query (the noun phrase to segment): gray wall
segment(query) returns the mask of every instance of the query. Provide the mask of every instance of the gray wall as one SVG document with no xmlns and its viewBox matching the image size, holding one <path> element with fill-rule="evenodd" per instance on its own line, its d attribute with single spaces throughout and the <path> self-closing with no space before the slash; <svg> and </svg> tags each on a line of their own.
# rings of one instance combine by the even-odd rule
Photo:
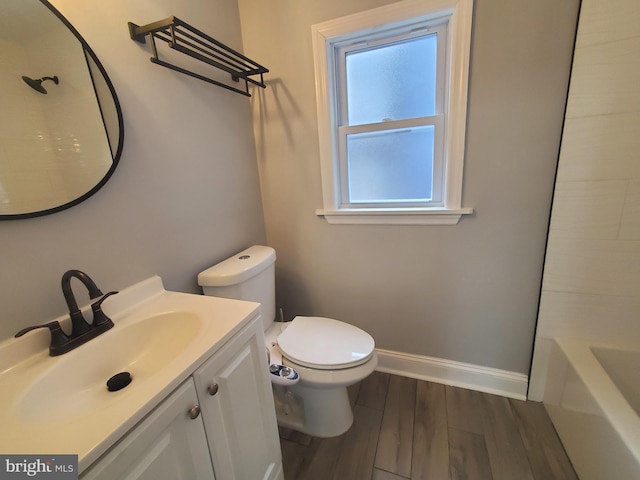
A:
<svg viewBox="0 0 640 480">
<path fill-rule="evenodd" d="M 373 334 L 378 347 L 408 353 L 443 358 L 528 374 L 538 301 L 551 198 L 558 152 L 579 0 L 476 0 L 474 19 L 463 206 L 475 208 L 475 216 L 463 218 L 458 226 L 372 226 L 330 225 L 313 213 L 322 204 L 310 25 L 392 2 L 385 0 L 328 0 L 323 2 L 239 0 L 245 50 L 271 69 L 268 88 L 253 100 L 254 127 L 268 243 L 277 250 L 278 301 L 288 319 L 296 314 L 327 315 L 360 326 Z"/>
<path fill-rule="evenodd" d="M 104 188 L 87 201 L 69 210 L 45 217 L 0 223 L 0 303 L 2 310 L 0 325 L 0 339 L 9 337 L 22 327 L 49 320 L 66 312 L 59 279 L 66 269 L 77 268 L 87 272 L 104 291 L 123 288 L 156 273 L 163 278 L 167 289 L 198 292 L 195 277 L 201 269 L 249 245 L 266 241 L 251 124 L 250 102 L 247 98 L 149 63 L 149 49 L 129 40 L 127 21 L 144 24 L 175 15 L 238 49 L 242 48 L 236 0 L 192 0 L 185 2 L 158 0 L 143 2 L 87 0 L 52 0 L 54 4 L 81 33 L 102 61 L 114 84 L 124 111 L 126 133 L 124 151 L 119 168 Z M 80 288 L 76 288 L 81 301 L 87 298 Z"/>
</svg>

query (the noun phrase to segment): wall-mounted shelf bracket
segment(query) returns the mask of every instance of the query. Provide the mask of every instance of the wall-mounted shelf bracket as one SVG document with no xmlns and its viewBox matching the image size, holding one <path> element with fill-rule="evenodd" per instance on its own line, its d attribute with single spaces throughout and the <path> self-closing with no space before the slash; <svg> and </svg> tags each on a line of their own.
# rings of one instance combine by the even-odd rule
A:
<svg viewBox="0 0 640 480">
<path fill-rule="evenodd" d="M 249 97 L 249 84 L 265 88 L 263 74 L 269 72 L 266 68 L 174 16 L 165 19 L 145 25 L 139 26 L 131 22 L 128 23 L 131 39 L 140 43 L 146 43 L 146 37 L 150 36 L 153 55 L 151 62 Z M 234 87 L 168 62 L 159 58 L 156 43 L 156 39 L 166 42 L 170 48 L 189 56 L 230 74 L 233 81 L 244 81 L 244 90 Z"/>
</svg>

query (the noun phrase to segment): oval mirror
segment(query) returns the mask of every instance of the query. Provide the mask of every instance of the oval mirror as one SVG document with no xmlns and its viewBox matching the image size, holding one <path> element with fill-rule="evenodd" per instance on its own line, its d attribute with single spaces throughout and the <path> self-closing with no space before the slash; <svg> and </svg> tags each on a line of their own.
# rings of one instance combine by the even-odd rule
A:
<svg viewBox="0 0 640 480">
<path fill-rule="evenodd" d="M 98 58 L 73 26 L 46 0 L 1 0 L 0 8 L 0 220 L 34 217 L 54 213 L 82 202 L 101 188 L 114 172 L 121 154 L 123 142 L 123 118 L 114 88 Z"/>
</svg>

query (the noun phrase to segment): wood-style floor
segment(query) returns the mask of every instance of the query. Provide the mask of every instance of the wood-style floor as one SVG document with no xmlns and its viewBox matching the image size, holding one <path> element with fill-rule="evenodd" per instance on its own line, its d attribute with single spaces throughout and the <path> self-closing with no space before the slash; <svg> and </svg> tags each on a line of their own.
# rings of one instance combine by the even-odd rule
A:
<svg viewBox="0 0 640 480">
<path fill-rule="evenodd" d="M 280 429 L 285 480 L 407 480 L 578 480 L 546 412 L 540 403 L 513 400 L 498 396 L 377 372 L 349 390 L 354 408 L 354 422 L 350 430 L 341 436 L 327 439 L 313 438 L 299 433 Z"/>
</svg>

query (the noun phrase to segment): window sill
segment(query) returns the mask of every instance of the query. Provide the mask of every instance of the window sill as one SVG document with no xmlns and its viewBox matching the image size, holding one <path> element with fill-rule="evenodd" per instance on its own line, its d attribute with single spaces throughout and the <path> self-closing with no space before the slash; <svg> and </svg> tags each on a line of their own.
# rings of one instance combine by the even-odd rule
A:
<svg viewBox="0 0 640 480">
<path fill-rule="evenodd" d="M 323 216 L 328 223 L 333 224 L 376 224 L 399 225 L 456 225 L 463 215 L 473 214 L 473 208 L 448 209 L 444 208 L 414 209 L 390 209 L 366 209 L 316 210 L 316 215 Z"/>
</svg>

